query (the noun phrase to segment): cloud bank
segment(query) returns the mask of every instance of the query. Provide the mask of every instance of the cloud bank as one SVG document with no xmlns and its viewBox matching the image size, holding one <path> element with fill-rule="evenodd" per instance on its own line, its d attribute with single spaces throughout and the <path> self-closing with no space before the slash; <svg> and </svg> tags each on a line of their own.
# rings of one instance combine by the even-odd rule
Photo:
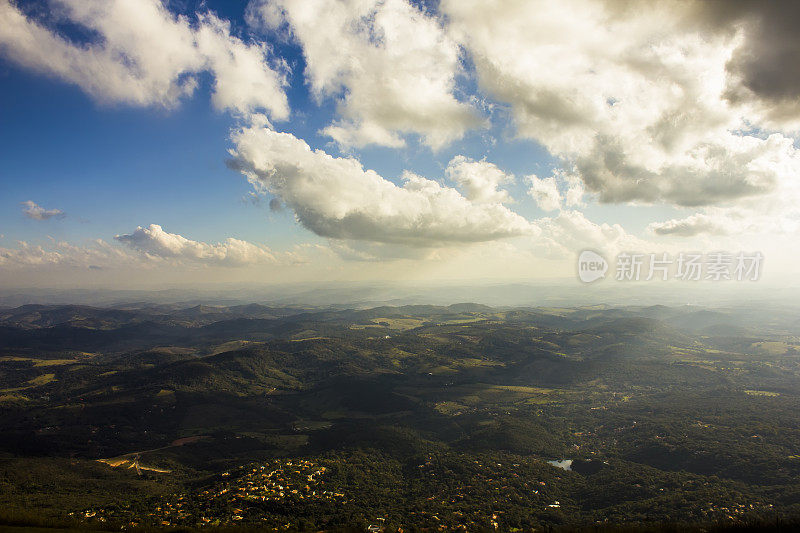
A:
<svg viewBox="0 0 800 533">
<path fill-rule="evenodd" d="M 212 244 L 191 240 L 181 235 L 166 232 L 158 224 L 152 224 L 145 228 L 140 226 L 130 234 L 115 235 L 114 239 L 133 250 L 141 252 L 148 258 L 154 258 L 170 260 L 185 261 L 210 265 L 229 266 L 239 266 L 262 263 L 277 263 L 276 257 L 268 248 L 230 237 L 222 243 Z"/>
<path fill-rule="evenodd" d="M 23 241 L 18 242 L 16 248 L 0 248 L 0 267 L 15 269 L 35 267 L 65 267 L 98 269 L 132 267 L 141 268 L 152 268 L 161 266 L 212 267 L 236 267 L 290 265 L 298 265 L 308 261 L 301 247 L 288 251 L 276 252 L 267 247 L 231 237 L 220 243 L 208 243 L 189 239 L 179 234 L 166 232 L 160 225 L 152 224 L 146 227 L 137 227 L 133 232 L 114 236 L 115 244 L 99 239 L 83 245 L 77 245 L 62 241 L 52 241 L 49 246 L 32 245 Z"/>
</svg>

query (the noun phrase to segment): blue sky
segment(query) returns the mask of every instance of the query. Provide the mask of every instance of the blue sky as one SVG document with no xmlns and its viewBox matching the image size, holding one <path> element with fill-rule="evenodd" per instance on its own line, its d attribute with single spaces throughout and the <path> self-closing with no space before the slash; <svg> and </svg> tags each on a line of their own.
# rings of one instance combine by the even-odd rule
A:
<svg viewBox="0 0 800 533">
<path fill-rule="evenodd" d="M 188 232 L 205 240 L 222 240 L 232 234 L 248 240 L 268 242 L 281 246 L 303 237 L 313 241 L 315 237 L 295 225 L 290 213 L 273 214 L 252 205 L 245 199 L 252 188 L 235 172 L 226 168 L 229 130 L 237 124 L 233 116 L 210 108 L 208 82 L 175 109 L 140 109 L 117 104 L 98 104 L 76 87 L 2 60 L 0 64 L 0 101 L 7 103 L 0 107 L 0 160 L 0 192 L 5 204 L 0 216 L 5 240 L 41 241 L 52 238 L 95 239 L 103 231 L 107 237 L 155 220 L 179 233 Z M 514 138 L 506 121 L 499 121 L 486 130 L 475 132 L 459 143 L 436 153 L 417 143 L 402 151 L 373 146 L 357 151 L 364 166 L 392 178 L 406 170 L 441 179 L 448 161 L 460 153 L 476 159 L 486 158 L 514 175 L 547 174 L 557 162 L 536 142 Z M 297 47 L 284 45 L 282 49 L 294 72 L 289 97 L 295 114 L 288 123 L 279 125 L 319 148 L 341 155 L 336 146 L 317 132 L 335 115 L 333 102 L 314 102 L 302 78 L 303 58 Z M 23 216 L 17 205 L 31 199 L 42 205 L 57 205 L 71 216 L 66 220 L 43 225 Z M 643 226 L 634 209 L 594 207 L 599 220 Z M 535 204 L 522 193 L 519 211 L 529 215 L 538 213 Z M 489 136 L 502 140 L 496 143 L 486 142 Z M 219 12 L 217 3 L 209 2 Z"/>
<path fill-rule="evenodd" d="M 159 2 L 43 0 L 32 2 L 1 0 L 0 19 L 9 25 L 0 37 L 0 250 L 6 250 L 0 269 L 78 272 L 88 249 L 100 263 L 105 256 L 90 244 L 100 239 L 126 258 L 91 267 L 110 269 L 197 268 L 206 264 L 210 278 L 242 276 L 220 266 L 241 268 L 291 280 L 353 270 L 388 277 L 401 270 L 436 271 L 474 269 L 481 276 L 503 275 L 484 258 L 523 263 L 533 277 L 559 274 L 582 248 L 667 250 L 766 245 L 783 248 L 775 230 L 793 232 L 797 228 L 793 177 L 798 165 L 796 108 L 749 89 L 746 64 L 732 71 L 742 41 L 768 38 L 756 33 L 731 38 L 726 28 L 665 25 L 657 43 L 636 41 L 658 22 L 645 11 L 605 14 L 602 2 L 576 0 L 579 17 L 546 2 L 534 10 L 498 0 L 493 7 L 479 3 L 444 1 L 424 10 L 403 0 L 370 3 L 322 1 L 312 11 L 278 0 L 243 2 Z M 42 217 L 25 211 L 27 201 L 65 216 Z M 230 237 L 251 246 L 234 259 Z M 655 79 L 643 73 L 642 62 L 661 72 Z M 734 102 L 729 95 L 735 82 L 744 98 Z M 420 176 L 423 182 L 405 182 L 404 171 Z M 378 177 L 348 166 L 354 159 Z M 742 17 L 773 17 L 773 13 L 743 12 Z M 42 248 L 31 256 L 18 241 Z M 741 129 L 744 124 L 757 125 L 758 136 Z M 254 182 L 261 191 L 261 201 L 253 202 Z M 288 103 L 288 116 L 281 116 L 281 97 Z M 695 16 L 687 3 L 686 12 L 662 16 Z M 59 241 L 83 249 L 58 249 Z M 305 143 L 318 153 L 304 156 Z M 284 207 L 269 209 L 273 197 Z"/>
<path fill-rule="evenodd" d="M 229 130 L 236 126 L 236 118 L 210 108 L 208 79 L 192 97 L 186 99 L 175 109 L 140 109 L 118 104 L 105 105 L 95 102 L 78 88 L 6 61 L 0 61 L 0 101 L 7 103 L 0 107 L 0 159 L 5 162 L 1 169 L 0 190 L 5 201 L 0 220 L 6 239 L 40 242 L 51 236 L 55 238 L 94 239 L 103 231 L 106 238 L 154 220 L 179 233 L 189 232 L 203 240 L 222 240 L 231 235 L 281 246 L 303 238 L 314 241 L 314 236 L 295 225 L 290 213 L 273 214 L 252 205 L 245 199 L 252 189 L 239 174 L 226 168 Z M 503 121 L 437 153 L 413 141 L 405 151 L 371 146 L 357 152 L 364 166 L 394 178 L 406 170 L 441 179 L 448 161 L 460 153 L 479 159 L 486 157 L 514 174 L 547 173 L 554 164 L 553 158 L 533 141 L 514 139 Z M 294 70 L 289 96 L 294 117 L 279 126 L 317 147 L 342 155 L 336 146 L 318 132 L 335 114 L 333 101 L 315 102 L 302 78 L 303 58 L 296 46 L 283 45 L 280 50 Z M 17 205 L 31 199 L 42 205 L 57 205 L 71 216 L 44 226 L 23 216 Z M 238 10 L 220 10 L 220 3 L 208 2 L 208 6 L 221 14 L 232 14 Z M 494 145 L 485 142 L 487 136 L 509 137 Z M 525 201 L 519 209 L 535 212 L 535 203 Z"/>
<path fill-rule="evenodd" d="M 226 168 L 228 132 L 237 122 L 230 114 L 211 109 L 208 81 L 175 109 L 139 109 L 117 104 L 101 105 L 73 86 L 2 60 L 0 99 L 8 104 L 1 106 L 0 157 L 4 162 L 0 185 L 5 204 L 0 220 L 6 239 L 37 242 L 52 238 L 95 239 L 101 231 L 107 237 L 156 220 L 172 230 L 206 240 L 223 240 L 232 234 L 244 239 L 284 246 L 299 239 L 315 240 L 314 236 L 295 225 L 290 213 L 270 213 L 246 201 L 251 188 L 237 173 Z M 556 161 L 533 141 L 514 139 L 505 121 L 483 131 L 474 132 L 457 145 L 435 152 L 413 140 L 405 151 L 371 146 L 357 152 L 364 165 L 388 177 L 396 177 L 406 170 L 441 179 L 448 161 L 457 154 L 490 159 L 514 174 L 548 173 Z M 342 155 L 333 142 L 318 133 L 335 114 L 333 101 L 315 102 L 302 78 L 304 60 L 298 47 L 271 40 L 294 70 L 288 95 L 293 111 L 292 119 L 278 126 L 333 154 Z M 31 198 L 43 205 L 56 205 L 72 216 L 45 226 L 23 216 L 17 205 Z M 246 34 L 241 3 L 206 2 L 207 7 L 233 21 Z M 523 195 L 520 210 L 535 214 L 536 206 Z M 504 139 L 495 144 L 485 142 L 488 136 Z M 176 11 L 191 13 L 187 7 Z"/>
<path fill-rule="evenodd" d="M 245 239 L 285 244 L 302 234 L 287 215 L 272 215 L 243 201 L 252 188 L 236 173 L 225 168 L 228 132 L 237 123 L 228 113 L 216 111 L 209 104 L 208 79 L 193 97 L 185 99 L 175 109 L 135 108 L 126 105 L 98 103 L 76 87 L 45 74 L 31 71 L 0 59 L 0 98 L 5 104 L 0 107 L 0 160 L 0 197 L 4 198 L 0 221 L 6 240 L 44 241 L 49 236 L 82 240 L 109 238 L 155 220 L 179 232 L 190 230 L 207 240 L 223 240 L 233 233 Z M 43 205 L 57 205 L 70 216 L 44 225 L 22 215 L 18 203 L 32 199 Z M 212 2 L 207 5 L 222 15 L 235 15 L 236 24 L 242 24 L 243 8 L 240 2 Z M 308 104 L 308 94 L 302 82 L 293 85 L 290 97 L 301 109 Z M 298 130 L 314 136 L 317 128 L 307 128 L 299 121 L 292 121 Z M 285 46 L 293 61 L 303 61 L 295 47 Z M 178 11 L 192 12 L 187 6 Z M 316 113 L 307 116 L 314 121 Z"/>
</svg>

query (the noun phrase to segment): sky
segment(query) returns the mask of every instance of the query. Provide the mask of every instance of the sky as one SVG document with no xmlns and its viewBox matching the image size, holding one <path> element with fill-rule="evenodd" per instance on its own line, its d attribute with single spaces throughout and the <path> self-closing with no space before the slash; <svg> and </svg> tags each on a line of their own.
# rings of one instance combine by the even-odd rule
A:
<svg viewBox="0 0 800 533">
<path fill-rule="evenodd" d="M 721 1 L 634 2 L 621 0 L 445 0 L 425 2 L 361 0 L 0 0 L 0 287 L 142 287 L 223 282 L 297 283 L 307 281 L 574 280 L 578 255 L 588 248 L 611 260 L 621 253 L 760 253 L 764 258 L 763 277 L 791 282 L 799 255 L 794 248 L 800 229 L 800 38 L 795 31 L 800 15 L 797 2 Z"/>
</svg>

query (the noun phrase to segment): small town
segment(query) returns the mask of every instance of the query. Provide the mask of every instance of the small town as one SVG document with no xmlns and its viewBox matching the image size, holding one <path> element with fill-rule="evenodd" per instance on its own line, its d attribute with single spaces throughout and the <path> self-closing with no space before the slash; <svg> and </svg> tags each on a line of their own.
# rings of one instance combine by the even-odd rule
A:
<svg viewBox="0 0 800 533">
<path fill-rule="evenodd" d="M 305 459 L 278 461 L 256 465 L 243 466 L 231 471 L 221 473 L 210 487 L 195 494 L 176 494 L 153 503 L 152 507 L 144 513 L 133 504 L 118 508 L 98 509 L 88 509 L 71 515 L 87 521 L 108 522 L 120 522 L 129 527 L 146 526 L 214 526 L 237 523 L 243 520 L 252 521 L 267 521 L 264 504 L 292 504 L 306 501 L 329 502 L 341 501 L 346 495 L 326 489 L 324 478 L 327 468 Z M 135 519 L 127 518 L 135 515 Z"/>
</svg>

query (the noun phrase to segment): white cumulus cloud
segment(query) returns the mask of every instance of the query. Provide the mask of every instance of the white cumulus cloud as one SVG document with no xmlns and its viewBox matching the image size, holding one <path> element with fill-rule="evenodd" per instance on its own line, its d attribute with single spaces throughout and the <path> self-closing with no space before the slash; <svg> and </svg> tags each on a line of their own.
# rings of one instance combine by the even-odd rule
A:
<svg viewBox="0 0 800 533">
<path fill-rule="evenodd" d="M 585 249 L 591 249 L 601 251 L 610 256 L 625 250 L 650 251 L 656 249 L 652 244 L 629 233 L 619 224 L 597 223 L 590 220 L 580 211 L 568 210 L 563 210 L 553 217 L 547 217 L 537 220 L 536 224 L 540 228 L 541 236 L 533 245 L 533 249 L 546 256 L 555 257 L 570 257 L 578 251 Z"/>
<path fill-rule="evenodd" d="M 530 186 L 527 193 L 533 198 L 541 209 L 547 211 L 551 211 L 559 209 L 562 203 L 562 198 L 557 185 L 555 177 L 539 178 L 535 175 L 527 176 L 527 181 Z"/>
<path fill-rule="evenodd" d="M 84 27 L 98 37 L 87 43 L 73 42 L 36 20 L 29 18 L 9 0 L 0 0 L 0 51 L 12 60 L 26 67 L 56 76 L 79 87 L 100 102 L 172 108 L 177 105 L 181 98 L 194 93 L 199 73 L 210 72 L 214 79 L 213 101 L 216 107 L 243 113 L 264 109 L 275 119 L 286 119 L 290 111 L 283 91 L 284 75 L 268 61 L 267 50 L 263 44 L 248 44 L 231 34 L 229 24 L 210 14 L 199 14 L 196 21 L 170 13 L 159 0 L 50 0 L 68 22 Z"/>
<path fill-rule="evenodd" d="M 261 263 L 276 263 L 277 259 L 269 248 L 234 238 L 229 238 L 221 243 L 212 244 L 188 239 L 181 235 L 164 231 L 160 225 L 152 224 L 147 227 L 138 227 L 132 233 L 119 235 L 113 237 L 119 242 L 152 258 L 171 260 L 195 262 L 204 264 L 226 266 L 240 266 Z"/>
<path fill-rule="evenodd" d="M 446 169 L 446 176 L 457 185 L 467 199 L 480 203 L 502 203 L 510 201 L 511 197 L 506 190 L 498 189 L 501 185 L 514 182 L 514 177 L 502 171 L 495 165 L 486 161 L 475 161 L 463 156 L 456 156 L 449 163 Z"/>
<path fill-rule="evenodd" d="M 397 147 L 404 146 L 403 133 L 421 134 L 425 143 L 436 149 L 462 137 L 465 131 L 479 123 L 474 110 L 455 96 L 456 77 L 460 70 L 459 45 L 446 34 L 438 20 L 405 0 L 322 0 L 314 2 L 299 2 L 291 0 L 264 0 L 251 6 L 251 18 L 274 28 L 287 24 L 291 34 L 302 47 L 306 62 L 306 78 L 317 98 L 336 98 L 340 118 L 323 131 L 341 145 L 358 147 L 370 144 Z"/>
<path fill-rule="evenodd" d="M 62 218 L 66 216 L 62 210 L 58 209 L 47 209 L 30 200 L 20 203 L 23 207 L 22 210 L 23 214 L 29 218 L 37 220 L 46 220 L 52 218 Z"/>
<path fill-rule="evenodd" d="M 420 246 L 433 246 L 456 242 L 465 243 L 485 241 L 534 233 L 536 229 L 524 218 L 498 203 L 474 203 L 454 189 L 409 172 L 404 173 L 401 187 L 370 170 L 365 170 L 357 159 L 333 157 L 321 150 L 313 150 L 303 141 L 288 133 L 280 133 L 267 128 L 251 126 L 234 133 L 233 140 L 236 146 L 231 165 L 244 173 L 254 186 L 280 197 L 285 204 L 293 209 L 299 222 L 318 235 L 336 239 L 348 239 Z"/>
<path fill-rule="evenodd" d="M 17 269 L 59 267 L 88 268 L 102 268 L 113 266 L 129 265 L 138 263 L 135 257 L 125 250 L 109 244 L 100 238 L 87 245 L 75 245 L 64 241 L 54 242 L 49 246 L 33 245 L 23 241 L 19 241 L 16 248 L 0 247 L 0 267 L 7 269 Z"/>
</svg>

